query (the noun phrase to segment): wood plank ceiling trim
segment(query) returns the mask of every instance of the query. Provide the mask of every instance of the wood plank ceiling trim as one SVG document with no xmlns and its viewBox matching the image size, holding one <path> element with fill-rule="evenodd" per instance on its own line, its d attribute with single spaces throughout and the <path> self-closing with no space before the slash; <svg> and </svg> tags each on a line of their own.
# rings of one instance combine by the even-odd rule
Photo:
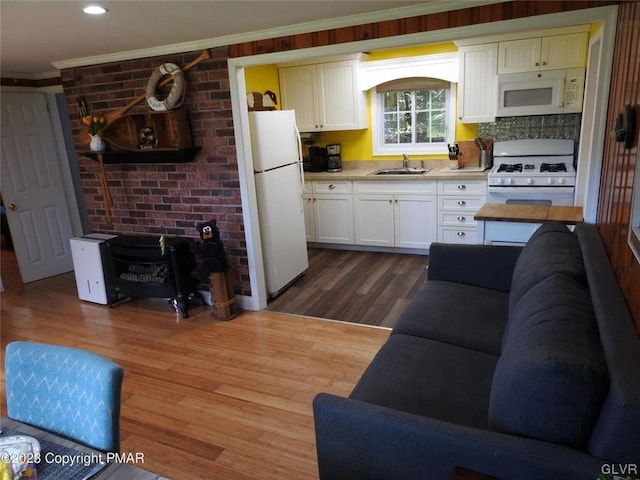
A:
<svg viewBox="0 0 640 480">
<path fill-rule="evenodd" d="M 616 1 L 597 0 L 593 1 L 577 0 L 529 1 L 525 0 L 499 3 L 431 14 L 339 28 L 328 30 L 253 41 L 234 45 L 229 49 L 232 58 L 323 46 L 418 33 L 526 17 L 610 5 L 620 3 Z"/>
</svg>

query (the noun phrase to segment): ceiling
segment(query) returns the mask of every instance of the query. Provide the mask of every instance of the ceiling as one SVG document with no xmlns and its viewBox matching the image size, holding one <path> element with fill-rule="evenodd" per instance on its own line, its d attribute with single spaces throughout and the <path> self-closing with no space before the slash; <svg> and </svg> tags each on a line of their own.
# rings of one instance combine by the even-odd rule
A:
<svg viewBox="0 0 640 480">
<path fill-rule="evenodd" d="M 0 5 L 0 69 L 3 77 L 44 78 L 54 76 L 60 68 L 108 61 L 128 54 L 130 58 L 149 56 L 171 52 L 156 50 L 161 47 L 172 46 L 173 52 L 186 51 L 276 36 L 324 29 L 329 24 L 333 27 L 363 23 L 363 19 L 374 21 L 418 15 L 437 4 L 445 5 L 445 0 L 338 0 L 290 0 L 286 1 L 254 0 L 223 1 L 219 0 L 111 0 L 91 2 L 104 6 L 109 12 L 100 16 L 84 15 L 82 8 L 91 3 L 86 1 L 52 0 L 1 0 Z"/>
</svg>

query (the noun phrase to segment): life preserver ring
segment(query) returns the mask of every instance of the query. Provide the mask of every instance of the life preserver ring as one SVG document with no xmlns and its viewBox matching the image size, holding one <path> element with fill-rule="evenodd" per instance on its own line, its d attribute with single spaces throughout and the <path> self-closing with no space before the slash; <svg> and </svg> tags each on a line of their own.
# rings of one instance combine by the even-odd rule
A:
<svg viewBox="0 0 640 480">
<path fill-rule="evenodd" d="M 178 65 L 171 63 L 164 63 L 155 69 L 148 81 L 145 96 L 148 104 L 154 111 L 164 111 L 171 110 L 179 105 L 183 102 L 185 94 L 185 81 L 184 74 Z M 156 88 L 162 77 L 170 74 L 173 79 L 171 90 L 164 100 L 159 100 L 155 95 Z"/>
</svg>

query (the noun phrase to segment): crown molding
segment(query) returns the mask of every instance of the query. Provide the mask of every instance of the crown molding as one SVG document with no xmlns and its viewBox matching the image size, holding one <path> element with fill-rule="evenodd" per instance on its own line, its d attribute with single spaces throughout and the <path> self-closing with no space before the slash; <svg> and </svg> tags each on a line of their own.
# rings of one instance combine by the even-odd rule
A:
<svg viewBox="0 0 640 480">
<path fill-rule="evenodd" d="M 248 42 L 262 40 L 318 31 L 322 31 L 345 27 L 444 12 L 475 7 L 489 4 L 502 3 L 506 0 L 434 0 L 430 2 L 413 6 L 408 6 L 361 14 L 347 16 L 249 32 L 161 46 L 58 61 L 52 62 L 53 66 L 59 70 L 83 66 L 99 64 L 187 52 L 232 45 Z"/>
<path fill-rule="evenodd" d="M 37 73 L 22 73 L 2 72 L 2 77 L 5 78 L 17 79 L 32 80 L 36 81 L 40 80 L 44 80 L 61 77 L 59 70 L 50 70 L 52 71 Z"/>
</svg>

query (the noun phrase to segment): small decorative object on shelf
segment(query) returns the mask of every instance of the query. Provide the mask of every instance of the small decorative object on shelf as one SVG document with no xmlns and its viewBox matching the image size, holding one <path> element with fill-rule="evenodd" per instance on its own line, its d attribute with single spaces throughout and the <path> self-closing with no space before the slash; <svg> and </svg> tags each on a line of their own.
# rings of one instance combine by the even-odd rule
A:
<svg viewBox="0 0 640 480">
<path fill-rule="evenodd" d="M 158 143 L 158 139 L 153 128 L 148 126 L 145 126 L 138 132 L 139 146 L 141 150 L 149 150 L 155 148 Z"/>
<path fill-rule="evenodd" d="M 103 139 L 100 134 L 100 130 L 106 126 L 106 121 L 104 117 L 101 117 L 89 115 L 82 117 L 82 123 L 88 127 L 88 133 L 91 138 L 89 146 L 92 151 L 100 152 L 105 150 L 106 145 Z"/>
<path fill-rule="evenodd" d="M 92 151 L 96 152 L 100 152 L 104 151 L 106 146 L 104 141 L 102 137 L 98 134 L 94 134 L 96 135 L 89 135 L 91 136 L 91 140 L 89 146 Z"/>
</svg>

